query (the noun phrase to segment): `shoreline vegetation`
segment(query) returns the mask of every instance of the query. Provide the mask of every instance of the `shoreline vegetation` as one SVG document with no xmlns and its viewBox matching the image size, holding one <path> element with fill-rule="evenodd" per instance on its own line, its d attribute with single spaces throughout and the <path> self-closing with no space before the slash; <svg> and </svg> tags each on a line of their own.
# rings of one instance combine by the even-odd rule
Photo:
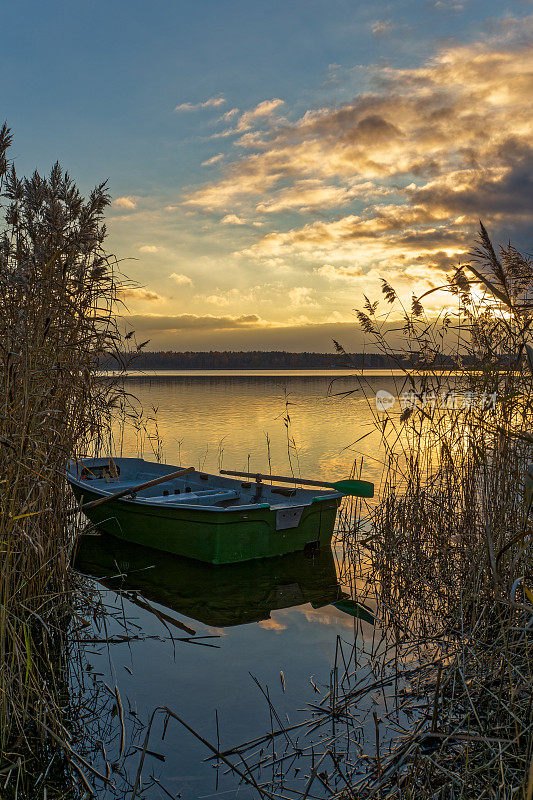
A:
<svg viewBox="0 0 533 800">
<path fill-rule="evenodd" d="M 99 361 L 99 368 L 103 371 L 112 371 L 119 369 L 140 371 L 145 370 L 231 370 L 318 369 L 353 369 L 357 370 L 386 369 L 424 369 L 433 367 L 454 370 L 458 365 L 452 356 L 438 354 L 430 361 L 423 361 L 417 353 L 407 357 L 399 352 L 381 352 L 352 353 L 342 352 L 328 353 L 273 351 L 213 351 L 197 352 L 151 351 L 143 350 L 132 361 L 128 353 L 117 353 L 111 357 L 107 356 Z M 472 359 L 470 367 L 475 368 L 476 364 Z M 463 367 L 468 362 L 463 360 Z"/>
<path fill-rule="evenodd" d="M 5 125 L 0 129 L 0 191 L 2 221 L 0 225 L 0 473 L 0 797 L 22 800 L 69 798 L 84 794 L 90 773 L 77 749 L 72 733 L 83 716 L 72 695 L 72 680 L 80 650 L 79 640 L 89 624 L 83 614 L 94 611 L 83 595 L 82 586 L 71 565 L 78 535 L 85 526 L 79 515 L 72 515 L 74 503 L 64 478 L 68 461 L 82 453 L 108 449 L 108 422 L 122 394 L 112 381 L 100 381 L 95 372 L 101 354 L 122 346 L 116 323 L 118 280 L 116 260 L 104 251 L 105 227 L 102 215 L 110 200 L 104 183 L 99 185 L 84 199 L 68 174 L 56 163 L 46 178 L 35 172 L 28 178 L 20 178 L 7 158 L 12 135 Z"/>
<path fill-rule="evenodd" d="M 20 179 L 6 157 L 12 136 L 5 126 L 0 131 L 0 187 L 3 221 L 0 240 L 0 370 L 2 410 L 0 418 L 0 796 L 9 800 L 80 800 L 97 796 L 140 798 L 160 781 L 143 781 L 143 767 L 155 718 L 185 727 L 238 781 L 251 785 L 254 798 L 285 798 L 289 770 L 296 766 L 299 779 L 288 788 L 291 798 L 332 797 L 344 800 L 532 800 L 533 796 L 533 566 L 529 514 L 532 491 L 525 478 L 533 447 L 532 262 L 509 245 L 496 254 L 483 226 L 470 264 L 457 268 L 447 285 L 457 309 L 429 319 L 419 297 L 404 309 L 392 286 L 383 281 L 384 307 L 367 299 L 357 317 L 371 344 L 388 365 L 408 367 L 398 380 L 398 394 L 409 387 L 415 401 L 398 416 L 376 409 L 371 385 L 358 376 L 372 409 L 384 452 L 383 476 L 375 503 L 346 505 L 338 531 L 341 576 L 357 601 L 374 604 L 377 619 L 369 668 L 359 672 L 360 639 L 357 634 L 349 647 L 339 639 L 328 692 L 308 708 L 309 722 L 288 728 L 267 699 L 273 727 L 265 736 L 221 752 L 166 705 L 154 709 L 150 721 L 135 720 L 132 731 L 118 690 L 87 676 L 87 645 L 107 641 L 105 610 L 72 567 L 77 540 L 89 527 L 76 510 L 64 480 L 67 463 L 77 456 L 112 452 L 110 425 L 129 401 L 119 382 L 100 378 L 97 370 L 114 359 L 125 370 L 130 359 L 117 325 L 121 282 L 115 258 L 105 252 L 104 213 L 110 199 L 103 183 L 85 199 L 57 163 L 48 175 Z M 422 405 L 417 399 L 446 392 L 441 365 L 454 364 L 455 390 L 498 399 L 493 405 Z M 403 318 L 404 352 L 388 346 L 386 322 L 394 307 Z M 361 740 L 363 699 L 381 692 L 370 715 L 373 736 Z M 328 362 L 351 359 L 339 344 Z M 136 773 L 128 783 L 124 758 L 131 756 Z M 443 340 L 445 330 L 456 330 L 454 347 Z M 413 365 L 425 365 L 422 377 L 411 374 Z M 172 618 L 155 610 L 167 628 Z M 306 738 L 313 731 L 320 737 L 312 746 Z"/>
<path fill-rule="evenodd" d="M 258 740 L 232 748 L 232 757 L 257 764 L 254 776 L 272 775 L 264 785 L 264 797 L 280 797 L 290 780 L 289 770 L 296 764 L 306 778 L 294 797 L 328 796 L 346 800 L 529 800 L 533 797 L 533 580 L 532 527 L 529 514 L 532 500 L 533 350 L 529 342 L 533 313 L 533 262 L 509 245 L 497 255 L 483 226 L 470 264 L 456 269 L 447 288 L 457 300 L 456 310 L 437 321 L 428 318 L 418 297 L 405 309 L 391 286 L 383 281 L 384 304 L 366 299 L 358 318 L 370 341 L 386 354 L 391 353 L 384 324 L 391 306 L 403 312 L 406 359 L 415 351 L 430 361 L 443 349 L 442 326 L 458 330 L 453 356 L 459 365 L 465 354 L 477 360 L 479 370 L 458 369 L 454 386 L 466 396 L 496 397 L 496 403 L 446 404 L 419 402 L 425 397 L 446 394 L 447 386 L 439 370 L 398 378 L 397 392 L 410 388 L 414 402 L 398 416 L 375 410 L 372 386 L 361 376 L 359 383 L 373 412 L 386 457 L 377 502 L 346 513 L 339 529 L 340 570 L 356 601 L 373 606 L 379 623 L 375 626 L 368 669 L 357 669 L 366 643 L 361 629 L 352 645 L 338 638 L 329 692 L 310 705 L 304 733 L 320 733 L 322 747 L 309 748 L 303 735 L 283 748 L 283 736 L 296 735 L 283 727 L 260 740 L 276 742 L 277 752 L 252 759 Z"/>
</svg>

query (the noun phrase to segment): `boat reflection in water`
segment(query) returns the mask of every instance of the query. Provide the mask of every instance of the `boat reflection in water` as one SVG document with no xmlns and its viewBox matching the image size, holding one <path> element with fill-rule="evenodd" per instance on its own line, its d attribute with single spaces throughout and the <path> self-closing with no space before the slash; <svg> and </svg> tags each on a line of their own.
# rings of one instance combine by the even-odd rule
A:
<svg viewBox="0 0 533 800">
<path fill-rule="evenodd" d="M 351 604 L 338 582 L 333 553 L 329 546 L 309 553 L 299 552 L 277 557 L 228 565 L 216 566 L 122 541 L 104 534 L 83 536 L 80 541 L 75 566 L 80 572 L 95 577 L 104 586 L 111 589 L 134 591 L 149 600 L 207 625 L 215 627 L 226 627 L 268 620 L 272 611 L 310 603 L 315 608 L 337 603 L 346 612 L 346 603 Z M 363 616 L 353 611 L 347 611 L 354 616 Z"/>
</svg>

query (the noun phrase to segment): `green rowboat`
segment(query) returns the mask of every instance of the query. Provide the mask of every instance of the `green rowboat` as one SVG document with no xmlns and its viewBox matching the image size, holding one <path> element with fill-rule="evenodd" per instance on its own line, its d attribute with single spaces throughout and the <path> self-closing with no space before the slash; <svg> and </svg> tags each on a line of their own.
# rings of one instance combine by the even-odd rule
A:
<svg viewBox="0 0 533 800">
<path fill-rule="evenodd" d="M 85 514 L 100 530 L 127 541 L 214 564 L 232 563 L 276 556 L 330 544 L 338 507 L 343 496 L 340 491 L 270 485 L 259 480 L 253 482 L 209 474 L 189 468 L 180 477 L 172 477 L 180 468 L 133 458 L 101 459 L 72 461 L 67 473 L 67 478 Z M 144 483 L 158 484 L 138 489 Z M 123 496 L 113 499 L 107 499 L 116 494 Z"/>
</svg>

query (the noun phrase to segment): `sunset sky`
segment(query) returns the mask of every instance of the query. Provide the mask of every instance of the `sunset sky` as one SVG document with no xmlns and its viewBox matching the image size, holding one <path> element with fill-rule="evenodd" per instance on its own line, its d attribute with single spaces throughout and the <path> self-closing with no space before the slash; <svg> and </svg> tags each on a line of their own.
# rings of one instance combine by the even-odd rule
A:
<svg viewBox="0 0 533 800">
<path fill-rule="evenodd" d="M 123 260 L 122 269 L 139 285 L 126 296 L 128 320 L 142 339 L 151 338 L 149 349 L 274 349 L 331 351 L 332 336 L 360 350 L 353 309 L 362 306 L 364 292 L 373 299 L 380 296 L 380 275 L 388 279 L 407 299 L 443 282 L 450 268 L 466 259 L 480 217 L 496 242 L 511 241 L 528 252 L 533 251 L 533 3 L 523 0 L 505 3 L 488 0 L 401 0 L 387 3 L 338 0 L 196 0 L 57 2 L 18 1 L 3 8 L 2 87 L 2 115 L 16 134 L 12 153 L 20 171 L 48 170 L 57 157 L 85 189 L 107 177 L 114 200 L 108 217 L 109 248 Z"/>
</svg>

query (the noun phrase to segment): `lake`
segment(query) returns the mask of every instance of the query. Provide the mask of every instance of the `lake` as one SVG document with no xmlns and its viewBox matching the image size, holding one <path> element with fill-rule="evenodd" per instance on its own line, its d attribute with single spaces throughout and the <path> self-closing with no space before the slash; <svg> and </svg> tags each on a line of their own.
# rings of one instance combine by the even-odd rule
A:
<svg viewBox="0 0 533 800">
<path fill-rule="evenodd" d="M 306 371 L 285 372 L 272 370 L 253 373 L 222 371 L 133 374 L 127 378 L 127 389 L 144 410 L 143 420 L 130 421 L 124 432 L 115 431 L 116 447 L 124 455 L 144 455 L 148 460 L 155 450 L 152 438 L 158 425 L 162 461 L 178 465 L 191 465 L 206 471 L 217 472 L 219 468 L 268 472 L 269 454 L 273 474 L 290 474 L 291 464 L 295 475 L 336 479 L 348 475 L 356 458 L 365 457 L 365 472 L 374 477 L 380 475 L 381 463 L 378 454 L 379 436 L 375 431 L 375 404 L 367 400 L 352 373 L 335 371 Z M 402 373 L 365 372 L 365 392 L 371 400 L 378 390 L 387 390 L 396 396 L 402 388 Z M 284 422 L 289 415 L 288 429 Z"/>
<path fill-rule="evenodd" d="M 332 605 L 353 592 L 361 575 L 339 575 L 340 549 L 309 556 L 302 554 L 241 565 L 214 567 L 89 536 L 81 547 L 79 570 L 95 576 L 127 576 L 104 581 L 103 593 L 110 613 L 104 635 L 117 641 L 108 648 L 95 642 L 89 653 L 90 669 L 111 687 L 117 684 L 125 711 L 128 735 L 134 733 L 138 718 L 145 723 L 156 706 L 167 706 L 205 739 L 223 749 L 261 736 L 281 723 L 296 724 L 310 717 L 309 705 L 322 701 L 330 691 L 331 672 L 340 657 L 353 660 L 344 680 L 358 681 L 371 670 L 370 652 L 376 648 L 376 628 Z M 114 428 L 116 454 L 153 459 L 156 452 L 166 462 L 216 472 L 221 468 L 259 471 L 294 475 L 335 480 L 350 475 L 355 459 L 363 477 L 378 482 L 382 467 L 379 436 L 373 427 L 376 410 L 371 398 L 379 388 L 397 394 L 394 373 L 365 374 L 367 401 L 352 374 L 268 371 L 259 374 L 213 372 L 201 373 L 134 374 L 125 379 L 137 416 Z M 170 719 L 162 741 L 163 715 L 156 717 L 148 747 L 165 758 L 164 764 L 155 756 L 146 755 L 143 784 L 146 798 L 178 798 L 236 797 L 238 780 L 223 764 L 216 769 L 208 748 L 178 722 Z M 373 731 L 372 710 L 381 706 L 379 693 L 361 703 L 361 731 Z M 306 771 L 294 766 L 290 778 L 300 787 Z M 131 749 L 128 770 L 136 772 L 140 751 Z M 186 627 L 189 633 L 151 612 L 154 608 Z M 238 797 L 258 797 L 256 790 L 241 786 Z M 129 620 L 128 632 L 140 637 L 118 642 L 125 633 L 124 618 Z M 319 783 L 313 796 L 329 796 Z M 169 631 L 180 640 L 170 641 Z M 276 710 L 274 716 L 265 694 Z"/>
</svg>

